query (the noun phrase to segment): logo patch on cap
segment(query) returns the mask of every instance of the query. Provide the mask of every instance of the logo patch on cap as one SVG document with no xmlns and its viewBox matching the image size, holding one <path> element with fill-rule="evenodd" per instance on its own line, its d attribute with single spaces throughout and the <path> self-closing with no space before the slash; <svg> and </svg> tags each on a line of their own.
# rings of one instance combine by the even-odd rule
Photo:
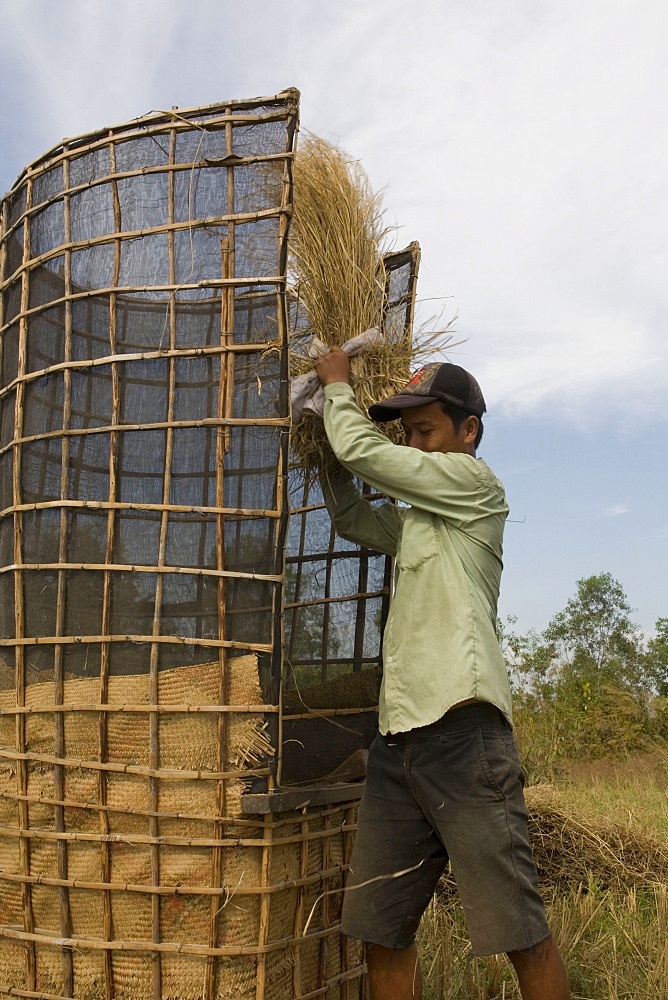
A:
<svg viewBox="0 0 668 1000">
<path fill-rule="evenodd" d="M 418 370 L 411 378 L 402 391 L 403 392 L 409 392 L 413 394 L 428 394 L 426 393 L 419 393 L 415 391 L 421 388 L 428 389 L 433 379 L 435 372 L 435 365 L 429 365 Z"/>
</svg>

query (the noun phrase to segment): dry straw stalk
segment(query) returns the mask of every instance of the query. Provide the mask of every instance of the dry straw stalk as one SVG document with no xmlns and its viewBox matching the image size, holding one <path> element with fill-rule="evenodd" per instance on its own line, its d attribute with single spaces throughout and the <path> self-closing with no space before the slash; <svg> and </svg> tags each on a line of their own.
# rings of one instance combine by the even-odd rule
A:
<svg viewBox="0 0 668 1000">
<path fill-rule="evenodd" d="M 373 327 L 383 330 L 386 305 L 386 273 L 382 258 L 387 251 L 390 231 L 384 222 L 380 195 L 373 193 L 361 164 L 322 139 L 311 135 L 301 140 L 295 164 L 294 213 L 290 241 L 290 269 L 299 302 L 298 321 L 292 336 L 291 365 L 293 376 L 312 370 L 314 362 L 305 352 L 313 333 L 329 347 L 341 347 L 347 340 Z M 409 377 L 411 365 L 424 355 L 441 349 L 450 338 L 440 330 L 424 338 L 419 345 L 414 344 L 410 324 L 403 331 L 351 360 L 351 382 L 358 404 L 364 413 L 370 404 L 399 390 Z M 329 450 L 321 420 L 305 418 L 293 429 L 292 442 L 296 463 L 308 473 L 329 461 Z M 392 424 L 386 431 L 393 440 L 400 440 L 400 429 Z"/>
</svg>

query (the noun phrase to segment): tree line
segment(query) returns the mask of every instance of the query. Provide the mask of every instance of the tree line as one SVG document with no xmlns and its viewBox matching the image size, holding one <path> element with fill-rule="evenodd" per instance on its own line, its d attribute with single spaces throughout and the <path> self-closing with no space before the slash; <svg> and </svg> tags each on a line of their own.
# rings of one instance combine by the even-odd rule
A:
<svg viewBox="0 0 668 1000">
<path fill-rule="evenodd" d="M 586 759 L 647 749 L 654 742 L 668 740 L 668 616 L 657 619 L 654 638 L 646 640 L 639 626 L 632 620 L 633 610 L 620 583 L 607 572 L 577 580 L 576 593 L 551 620 L 543 633 L 532 630 L 522 635 L 514 631 L 517 619 L 512 617 L 499 624 L 499 634 L 513 687 L 517 734 L 533 780 L 548 778 L 555 764 L 566 758 Z"/>
</svg>

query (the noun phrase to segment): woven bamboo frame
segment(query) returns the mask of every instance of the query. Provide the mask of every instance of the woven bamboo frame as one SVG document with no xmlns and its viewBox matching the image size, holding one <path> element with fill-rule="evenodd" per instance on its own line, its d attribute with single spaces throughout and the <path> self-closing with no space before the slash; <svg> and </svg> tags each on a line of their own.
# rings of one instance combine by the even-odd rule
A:
<svg viewBox="0 0 668 1000">
<path fill-rule="evenodd" d="M 38 884 L 66 890 L 133 894 L 137 898 L 174 898 L 210 897 L 216 908 L 238 905 L 243 898 L 260 901 L 261 933 L 257 942 L 238 945 L 205 945 L 186 941 L 108 940 L 25 931 L 8 926 L 0 926 L 0 940 L 20 946 L 38 945 L 51 951 L 73 949 L 85 953 L 94 950 L 104 957 L 121 954 L 141 956 L 147 972 L 152 958 L 192 958 L 202 970 L 218 959 L 247 959 L 257 979 L 257 995 L 316 997 L 338 989 L 341 997 L 359 996 L 364 982 L 364 970 L 354 947 L 340 936 L 338 923 L 344 874 L 349 862 L 355 810 L 353 802 L 304 812 L 299 810 L 278 819 L 267 816 L 261 826 L 247 821 L 249 835 L 217 842 L 219 848 L 243 849 L 255 856 L 261 877 L 257 884 L 216 886 L 200 884 L 174 886 L 85 881 L 10 875 L 6 880 L 21 885 Z M 68 993 L 28 990 L 0 980 L 0 995 L 67 998 Z M 286 878 L 277 874 L 275 858 L 280 850 L 288 849 L 294 877 Z M 286 908 L 291 915 L 290 932 L 281 938 L 271 934 L 272 926 Z"/>
<path fill-rule="evenodd" d="M 326 527 L 320 490 L 289 476 L 287 260 L 298 93 L 287 91 L 273 97 L 160 114 L 64 142 L 27 167 L 3 202 L 0 242 L 0 995 L 40 997 L 246 997 L 261 1000 L 324 996 L 358 1000 L 365 991 L 364 966 L 357 948 L 339 935 L 341 893 L 350 855 L 358 791 L 342 789 L 328 803 L 305 792 L 302 806 L 274 806 L 281 781 L 306 782 L 302 762 L 283 764 L 296 727 L 314 751 L 324 724 L 337 761 L 367 740 L 375 715 L 381 620 L 389 596 L 389 560 L 340 545 Z M 387 260 L 386 326 L 410 336 L 419 250 L 413 247 Z M 249 814 L 242 803 L 249 788 L 266 804 Z M 190 448 L 209 465 L 193 474 L 187 460 Z M 356 692 L 351 702 L 344 691 L 350 677 Z M 317 649 L 307 635 L 316 622 Z"/>
</svg>

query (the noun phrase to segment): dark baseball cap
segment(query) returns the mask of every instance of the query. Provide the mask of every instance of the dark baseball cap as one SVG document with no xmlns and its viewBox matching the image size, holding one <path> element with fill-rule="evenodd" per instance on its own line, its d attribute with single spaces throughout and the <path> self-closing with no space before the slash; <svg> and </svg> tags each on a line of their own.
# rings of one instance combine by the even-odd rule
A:
<svg viewBox="0 0 668 1000">
<path fill-rule="evenodd" d="M 399 394 L 371 405 L 368 412 L 373 421 L 382 422 L 398 419 L 403 409 L 425 405 L 432 402 L 441 401 L 450 403 L 469 413 L 481 418 L 487 408 L 478 381 L 468 372 L 459 366 L 449 363 L 431 363 L 418 370 Z"/>
</svg>

